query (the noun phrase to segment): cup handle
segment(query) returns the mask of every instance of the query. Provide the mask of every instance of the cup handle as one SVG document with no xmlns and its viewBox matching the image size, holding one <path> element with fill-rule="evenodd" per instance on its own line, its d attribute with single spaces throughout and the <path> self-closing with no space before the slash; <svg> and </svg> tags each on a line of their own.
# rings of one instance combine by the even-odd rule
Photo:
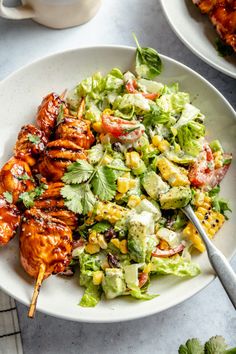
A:
<svg viewBox="0 0 236 354">
<path fill-rule="evenodd" d="M 0 16 L 4 18 L 17 20 L 33 18 L 35 15 L 35 14 L 32 8 L 28 6 L 8 7 L 4 6 L 3 1 L 4 0 L 0 0 Z"/>
</svg>

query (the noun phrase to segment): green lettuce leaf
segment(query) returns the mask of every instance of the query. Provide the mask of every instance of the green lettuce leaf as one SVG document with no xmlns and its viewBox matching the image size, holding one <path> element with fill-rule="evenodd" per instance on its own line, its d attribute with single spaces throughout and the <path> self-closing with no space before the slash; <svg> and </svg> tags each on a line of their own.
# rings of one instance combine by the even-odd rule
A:
<svg viewBox="0 0 236 354">
<path fill-rule="evenodd" d="M 153 274 L 162 275 L 175 275 L 181 277 L 194 277 L 200 274 L 200 266 L 192 262 L 186 261 L 185 261 L 182 257 L 178 256 L 175 257 L 168 258 L 152 257 L 151 261 L 152 267 L 151 265 L 151 270 Z"/>
<path fill-rule="evenodd" d="M 80 302 L 79 305 L 83 307 L 94 307 L 97 305 L 101 298 L 101 292 L 102 294 L 101 286 L 94 285 L 92 281 L 91 281 L 85 290 L 84 293 L 83 297 L 82 297 Z"/>
<path fill-rule="evenodd" d="M 181 148 L 185 153 L 193 156 L 197 156 L 200 152 L 202 148 L 202 146 L 199 142 L 199 138 L 205 136 L 205 126 L 202 124 L 198 123 L 194 121 L 191 121 L 186 124 L 180 127 L 177 132 L 177 136 L 179 144 Z"/>
</svg>

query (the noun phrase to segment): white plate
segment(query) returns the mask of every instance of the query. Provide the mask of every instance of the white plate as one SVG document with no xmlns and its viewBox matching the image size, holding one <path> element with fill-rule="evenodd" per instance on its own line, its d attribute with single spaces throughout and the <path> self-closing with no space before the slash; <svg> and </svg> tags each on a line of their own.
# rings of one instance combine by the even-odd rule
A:
<svg viewBox="0 0 236 354">
<path fill-rule="evenodd" d="M 38 61 L 20 70 L 9 77 L 0 84 L 0 166 L 11 156 L 13 146 L 20 128 L 24 124 L 33 122 L 36 110 L 43 96 L 52 91 L 62 92 L 66 88 L 71 88 L 82 79 L 96 71 L 100 70 L 105 73 L 114 67 L 120 67 L 123 71 L 133 68 L 135 49 L 126 47 L 92 47 L 56 54 Z M 64 279 L 53 275 L 45 281 L 41 289 L 37 309 L 41 311 L 55 316 L 77 321 L 92 322 L 111 322 L 128 320 L 138 318 L 160 312 L 177 304 L 195 294 L 207 285 L 214 279 L 214 275 L 208 262 L 207 255 L 197 255 L 195 260 L 202 266 L 202 274 L 196 278 L 183 280 L 173 277 L 162 277 L 152 283 L 151 292 L 157 293 L 161 295 L 150 301 L 142 302 L 123 297 L 112 301 L 102 301 L 96 308 L 82 308 L 77 305 L 82 294 L 82 290 L 79 286 L 77 279 Z M 163 72 L 158 80 L 167 83 L 179 80 L 181 89 L 190 92 L 195 104 L 206 114 L 209 135 L 213 137 L 219 137 L 226 151 L 233 152 L 236 157 L 235 137 L 236 133 L 236 123 L 232 108 L 218 91 L 203 78 L 187 67 L 169 58 L 162 56 L 164 67 Z M 32 294 L 34 281 L 21 269 L 18 254 L 18 240 L 14 239 L 7 247 L 0 249 L 0 287 L 6 292 L 21 302 L 28 305 Z M 235 230 L 233 230 L 233 215 L 231 221 L 227 222 L 215 239 L 216 244 L 228 258 L 232 257 L 236 246 Z M 223 184 L 222 195 L 230 199 L 233 210 L 236 210 L 236 179 L 235 160 Z"/>
<path fill-rule="evenodd" d="M 206 15 L 202 15 L 199 9 L 193 4 L 192 0 L 160 0 L 166 16 L 171 26 L 177 35 L 189 49 L 203 60 L 216 69 L 236 79 L 236 54 L 226 58 L 220 56 L 215 47 L 215 39 L 217 38 L 217 34 L 212 24 Z"/>
</svg>

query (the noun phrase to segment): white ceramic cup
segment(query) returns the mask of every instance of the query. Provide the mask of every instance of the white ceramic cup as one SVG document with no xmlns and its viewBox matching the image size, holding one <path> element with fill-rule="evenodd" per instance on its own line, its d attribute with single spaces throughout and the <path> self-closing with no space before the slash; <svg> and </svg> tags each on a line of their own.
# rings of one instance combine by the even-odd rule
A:
<svg viewBox="0 0 236 354">
<path fill-rule="evenodd" d="M 21 0 L 23 5 L 16 7 L 8 7 L 4 5 L 5 1 L 4 0 L 0 0 L 0 16 L 10 19 L 18 20 L 23 19 L 27 19 L 31 18 L 35 21 L 48 27 L 60 29 L 79 25 L 84 23 L 90 20 L 96 13 L 101 6 L 102 0 Z"/>
</svg>

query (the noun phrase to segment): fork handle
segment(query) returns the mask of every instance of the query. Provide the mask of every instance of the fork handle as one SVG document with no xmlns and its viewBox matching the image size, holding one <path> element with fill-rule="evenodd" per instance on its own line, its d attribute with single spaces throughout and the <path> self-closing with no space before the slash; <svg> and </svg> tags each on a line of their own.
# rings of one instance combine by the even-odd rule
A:
<svg viewBox="0 0 236 354">
<path fill-rule="evenodd" d="M 210 263 L 215 271 L 235 309 L 236 309 L 236 275 L 230 264 L 226 258 L 221 251 L 217 249 L 217 248 L 211 241 L 208 237 L 202 225 L 190 205 L 188 205 L 182 209 L 183 211 L 190 220 L 193 223 L 201 237 L 206 247 Z"/>
<path fill-rule="evenodd" d="M 221 252 L 212 245 L 214 247 L 208 246 L 207 245 L 207 250 L 210 262 L 215 271 L 219 278 L 229 298 L 235 309 L 236 309 L 236 275 L 226 258 Z"/>
</svg>

